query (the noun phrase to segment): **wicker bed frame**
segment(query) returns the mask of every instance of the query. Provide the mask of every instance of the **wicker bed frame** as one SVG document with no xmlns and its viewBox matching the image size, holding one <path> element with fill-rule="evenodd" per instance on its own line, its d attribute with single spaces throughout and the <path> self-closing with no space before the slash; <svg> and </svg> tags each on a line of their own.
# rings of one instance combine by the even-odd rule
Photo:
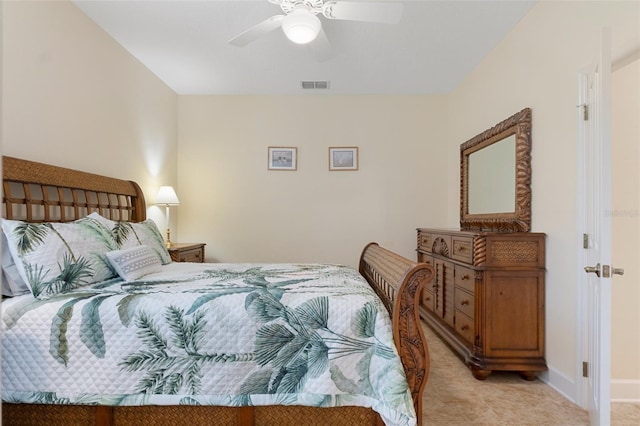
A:
<svg viewBox="0 0 640 426">
<path fill-rule="evenodd" d="M 2 403 L 2 421 L 8 425 L 154 425 L 284 425 L 383 425 L 379 415 L 370 409 L 359 407 L 324 408 L 295 406 L 218 407 L 214 406 L 149 406 L 127 407 L 14 404 Z M 114 220 L 142 221 L 147 217 L 143 193 L 135 182 L 107 177 L 60 167 L 3 156 L 3 217 L 33 222 L 52 221 L 69 222 L 95 212 Z M 422 393 L 429 374 L 429 356 L 427 344 L 420 323 L 418 300 L 422 286 L 433 278 L 433 270 L 431 266 L 414 262 L 381 247 L 375 243 L 369 243 L 363 250 L 360 260 L 360 272 L 380 297 L 391 314 L 394 327 L 394 340 L 403 363 L 420 425 L 421 420 Z"/>
</svg>

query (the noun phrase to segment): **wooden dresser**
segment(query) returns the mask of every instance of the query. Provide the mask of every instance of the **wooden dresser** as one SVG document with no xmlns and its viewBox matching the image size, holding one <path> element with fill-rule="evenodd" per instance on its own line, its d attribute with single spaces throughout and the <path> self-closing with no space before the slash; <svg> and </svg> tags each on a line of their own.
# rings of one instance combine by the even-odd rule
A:
<svg viewBox="0 0 640 426">
<path fill-rule="evenodd" d="M 544 358 L 545 326 L 545 234 L 524 232 L 502 233 L 419 228 L 417 234 L 418 261 L 428 263 L 434 267 L 436 275 L 431 285 L 424 289 L 421 299 L 421 316 L 468 364 L 475 378 L 484 379 L 494 370 L 507 370 L 518 371 L 526 379 L 533 380 L 538 372 L 547 369 Z"/>
</svg>

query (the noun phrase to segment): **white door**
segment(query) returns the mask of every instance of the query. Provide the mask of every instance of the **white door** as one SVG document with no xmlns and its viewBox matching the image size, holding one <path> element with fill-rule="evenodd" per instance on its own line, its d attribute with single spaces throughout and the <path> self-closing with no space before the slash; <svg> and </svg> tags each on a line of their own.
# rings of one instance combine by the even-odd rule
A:
<svg viewBox="0 0 640 426">
<path fill-rule="evenodd" d="M 583 244 L 583 267 L 581 284 L 584 296 L 586 329 L 585 343 L 586 349 L 586 395 L 591 425 L 610 425 L 611 300 L 611 115 L 611 86 L 610 33 L 606 28 L 602 34 L 602 41 L 600 57 L 597 64 L 579 75 L 579 149 L 581 156 L 579 162 L 580 198 L 582 206 Z"/>
</svg>

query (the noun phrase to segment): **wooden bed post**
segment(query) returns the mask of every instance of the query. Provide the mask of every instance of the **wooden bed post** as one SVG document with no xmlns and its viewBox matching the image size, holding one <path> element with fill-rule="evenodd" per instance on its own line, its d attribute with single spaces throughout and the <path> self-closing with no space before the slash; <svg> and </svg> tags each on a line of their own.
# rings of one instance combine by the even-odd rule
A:
<svg viewBox="0 0 640 426">
<path fill-rule="evenodd" d="M 113 413 L 113 408 L 109 406 L 97 406 L 96 409 L 95 418 L 96 422 L 96 426 L 111 426 L 113 421 L 112 417 Z"/>
<path fill-rule="evenodd" d="M 254 407 L 250 406 L 246 406 L 244 407 L 237 407 L 237 426 L 254 426 Z"/>
</svg>

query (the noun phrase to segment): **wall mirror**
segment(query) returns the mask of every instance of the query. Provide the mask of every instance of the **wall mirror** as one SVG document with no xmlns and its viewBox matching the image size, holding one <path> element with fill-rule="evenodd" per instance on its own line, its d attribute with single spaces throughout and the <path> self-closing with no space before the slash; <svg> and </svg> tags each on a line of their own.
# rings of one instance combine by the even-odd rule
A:
<svg viewBox="0 0 640 426">
<path fill-rule="evenodd" d="M 463 230 L 502 232 L 529 232 L 531 227 L 531 108 L 526 108 L 464 143 L 460 147 L 461 184 L 460 189 L 460 225 Z"/>
</svg>

